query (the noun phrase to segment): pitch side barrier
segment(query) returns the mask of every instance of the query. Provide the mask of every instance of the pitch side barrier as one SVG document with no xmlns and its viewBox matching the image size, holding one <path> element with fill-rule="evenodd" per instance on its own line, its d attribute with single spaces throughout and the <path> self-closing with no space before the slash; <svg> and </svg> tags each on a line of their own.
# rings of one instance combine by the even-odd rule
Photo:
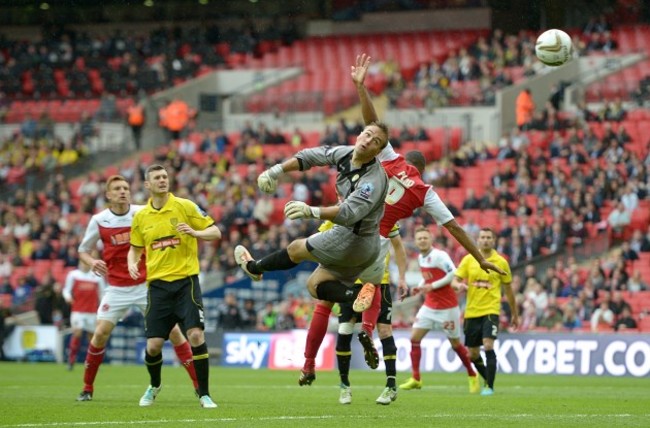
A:
<svg viewBox="0 0 650 428">
<path fill-rule="evenodd" d="M 594 375 L 644 377 L 650 375 L 650 334 L 601 334 L 535 333 L 531 334 L 502 334 L 496 344 L 500 373 L 572 375 Z M 223 340 L 221 364 L 227 366 L 294 370 L 302 367 L 306 331 L 301 330 L 273 333 L 226 333 Z M 461 362 L 451 349 L 449 341 L 443 334 L 429 333 L 421 342 L 422 355 L 421 370 L 428 372 L 455 372 L 464 370 Z M 394 331 L 397 350 L 397 371 L 410 371 L 410 331 Z M 334 370 L 336 335 L 328 332 L 316 362 L 318 370 Z M 351 368 L 367 369 L 362 350 L 357 341 L 353 341 Z M 376 338 L 375 345 L 381 349 L 381 342 Z"/>
</svg>

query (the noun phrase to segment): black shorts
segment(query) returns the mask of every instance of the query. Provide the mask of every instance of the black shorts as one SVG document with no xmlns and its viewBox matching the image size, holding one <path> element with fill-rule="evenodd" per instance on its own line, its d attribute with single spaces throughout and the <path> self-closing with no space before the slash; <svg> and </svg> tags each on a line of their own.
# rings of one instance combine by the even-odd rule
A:
<svg viewBox="0 0 650 428">
<path fill-rule="evenodd" d="M 198 276 L 196 275 L 170 282 L 159 280 L 151 281 L 148 285 L 148 302 L 145 317 L 145 333 L 147 338 L 161 338 L 168 339 L 170 332 L 176 323 L 179 323 L 183 332 L 191 328 L 204 328 L 204 315 L 201 291 Z"/>
<path fill-rule="evenodd" d="M 377 322 L 379 324 L 391 324 L 392 320 L 392 296 L 389 284 L 381 284 L 381 307 Z M 356 323 L 361 321 L 361 314 L 353 311 L 352 307 L 352 303 L 340 303 L 341 312 L 338 318 L 339 323 L 352 322 Z M 361 288 L 361 285 L 355 285 L 355 287 Z"/>
<path fill-rule="evenodd" d="M 482 338 L 489 338 L 496 339 L 498 332 L 499 316 L 494 314 L 484 316 L 475 318 L 466 318 L 464 321 L 464 325 L 465 345 L 468 347 L 479 347 L 483 345 Z"/>
</svg>

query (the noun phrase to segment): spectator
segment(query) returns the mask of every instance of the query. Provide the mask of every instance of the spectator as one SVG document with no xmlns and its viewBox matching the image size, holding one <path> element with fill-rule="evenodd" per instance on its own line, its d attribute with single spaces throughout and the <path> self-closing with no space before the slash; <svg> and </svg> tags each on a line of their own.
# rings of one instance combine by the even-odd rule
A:
<svg viewBox="0 0 650 428">
<path fill-rule="evenodd" d="M 593 313 L 590 321 L 591 327 L 591 331 L 593 332 L 604 331 L 602 330 L 609 331 L 613 326 L 614 318 L 614 314 L 610 309 L 607 301 L 603 300 L 600 304 L 598 308 Z"/>
<path fill-rule="evenodd" d="M 296 328 L 296 322 L 293 314 L 293 310 L 288 301 L 283 301 L 280 305 L 280 311 L 277 317 L 277 321 L 275 327 L 276 330 L 290 330 Z"/>
<path fill-rule="evenodd" d="M 561 329 L 563 324 L 563 316 L 562 312 L 556 304 L 555 299 L 551 299 L 539 323 L 539 326 L 547 328 L 547 329 L 556 331 Z"/>
<path fill-rule="evenodd" d="M 171 140 L 178 140 L 181 136 L 181 134 L 187 127 L 196 114 L 196 111 L 188 105 L 185 101 L 178 99 L 174 99 L 159 111 L 160 121 L 160 125 L 164 128 L 169 131 Z"/>
<path fill-rule="evenodd" d="M 267 302 L 264 309 L 260 314 L 258 322 L 258 330 L 265 331 L 275 330 L 278 319 L 278 314 L 274 307 L 273 302 Z"/>
<path fill-rule="evenodd" d="M 628 182 L 625 188 L 624 193 L 621 197 L 621 202 L 624 206 L 627 211 L 631 213 L 638 208 L 639 204 L 639 199 L 636 191 L 633 184 Z"/>
<path fill-rule="evenodd" d="M 625 227 L 629 225 L 631 221 L 631 217 L 630 213 L 626 208 L 623 202 L 619 202 L 616 207 L 609 215 L 607 219 L 608 223 L 611 228 L 613 236 L 621 237 Z"/>
<path fill-rule="evenodd" d="M 519 94 L 516 99 L 516 123 L 519 129 L 523 130 L 527 129 L 532 119 L 533 113 L 535 110 L 535 104 L 532 97 L 531 92 L 529 88 L 523 88 Z"/>
<path fill-rule="evenodd" d="M 648 290 L 648 285 L 643 279 L 639 270 L 634 270 L 632 276 L 628 279 L 627 284 L 627 290 L 631 292 L 636 292 Z"/>
<path fill-rule="evenodd" d="M 637 324 L 636 320 L 632 316 L 631 309 L 628 307 L 624 307 L 620 316 L 615 324 L 615 331 L 623 331 L 629 329 L 637 329 Z"/>
<path fill-rule="evenodd" d="M 481 203 L 481 199 L 477 198 L 475 194 L 475 190 L 469 186 L 466 191 L 467 195 L 461 209 L 465 210 L 469 210 L 480 209 Z"/>
<path fill-rule="evenodd" d="M 241 325 L 243 329 L 248 330 L 254 330 L 257 325 L 257 312 L 255 308 L 255 301 L 252 299 L 245 299 L 243 309 L 241 312 L 241 319 L 242 317 Z"/>
<path fill-rule="evenodd" d="M 529 277 L 526 282 L 526 298 L 531 301 L 534 305 L 536 313 L 536 319 L 539 320 L 543 317 L 548 305 L 548 295 L 536 278 L 532 277 Z"/>
<path fill-rule="evenodd" d="M 576 308 L 570 303 L 564 307 L 563 323 L 562 321 L 563 327 L 571 331 L 572 330 L 581 328 L 582 324 L 580 317 L 577 315 Z"/>
<path fill-rule="evenodd" d="M 613 291 L 611 299 L 609 302 L 609 308 L 613 313 L 616 319 L 621 316 L 625 308 L 631 309 L 630 305 L 624 300 L 621 291 Z"/>
<path fill-rule="evenodd" d="M 237 301 L 236 296 L 229 292 L 225 297 L 224 305 L 219 312 L 218 319 L 218 324 L 222 330 L 239 330 L 242 326 L 242 316 Z"/>
<path fill-rule="evenodd" d="M 13 265 L 10 260 L 9 255 L 1 253 L 0 254 L 0 278 L 9 278 L 11 275 L 13 271 Z"/>
<path fill-rule="evenodd" d="M 621 254 L 622 258 L 626 261 L 634 261 L 639 259 L 638 253 L 630 247 L 630 243 L 628 241 L 624 241 L 621 246 Z"/>
<path fill-rule="evenodd" d="M 134 98 L 134 103 L 127 108 L 127 122 L 131 129 L 135 147 L 135 149 L 139 151 L 141 149 L 142 129 L 145 123 L 146 119 L 145 107 L 142 101 L 138 102 L 138 100 Z"/>
<path fill-rule="evenodd" d="M 630 240 L 629 245 L 630 249 L 637 253 L 637 254 L 641 252 L 650 251 L 650 242 L 643 234 L 641 230 L 635 229 Z M 1 261 L 1 255 L 0 258 Z"/>
<path fill-rule="evenodd" d="M 12 285 L 8 276 L 0 276 L 0 295 L 8 296 L 11 298 L 8 300 L 12 301 L 13 299 L 14 290 Z"/>
<path fill-rule="evenodd" d="M 54 314 L 57 297 L 55 290 L 55 281 L 51 277 L 43 279 L 43 284 L 36 289 L 36 297 L 34 307 L 39 317 L 40 323 L 42 325 L 54 325 Z"/>
</svg>

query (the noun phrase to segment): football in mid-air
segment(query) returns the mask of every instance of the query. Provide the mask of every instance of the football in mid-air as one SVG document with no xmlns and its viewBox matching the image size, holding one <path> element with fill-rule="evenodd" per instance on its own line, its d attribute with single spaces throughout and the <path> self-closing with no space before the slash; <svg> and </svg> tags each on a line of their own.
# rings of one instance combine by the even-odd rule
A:
<svg viewBox="0 0 650 428">
<path fill-rule="evenodd" d="M 535 52 L 538 59 L 543 63 L 550 66 L 559 66 L 565 63 L 571 59 L 573 54 L 573 47 L 571 38 L 568 34 L 561 30 L 555 29 L 551 29 L 540 34 L 536 41 Z"/>
</svg>

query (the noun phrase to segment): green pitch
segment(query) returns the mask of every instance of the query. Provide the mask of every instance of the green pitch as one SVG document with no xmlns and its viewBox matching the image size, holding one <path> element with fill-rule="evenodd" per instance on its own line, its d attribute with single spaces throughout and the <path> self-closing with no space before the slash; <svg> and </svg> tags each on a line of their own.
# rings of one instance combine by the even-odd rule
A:
<svg viewBox="0 0 650 428">
<path fill-rule="evenodd" d="M 141 426 L 172 427 L 361 427 L 396 426 L 400 428 L 432 426 L 481 427 L 559 427 L 582 426 L 596 427 L 649 426 L 650 379 L 627 378 L 497 375 L 496 395 L 489 397 L 468 395 L 465 374 L 423 373 L 424 389 L 417 391 L 400 391 L 397 400 L 388 406 L 377 405 L 374 401 L 383 389 L 384 377 L 382 372 L 356 371 L 351 374 L 353 403 L 345 406 L 338 404 L 338 378 L 335 372 L 320 372 L 312 387 L 298 387 L 297 372 L 239 369 L 211 367 L 211 393 L 219 409 L 201 409 L 183 368 L 163 367 L 163 390 L 152 407 L 140 408 L 137 403 L 148 382 L 146 368 L 139 366 L 103 366 L 98 375 L 94 400 L 90 402 L 76 402 L 75 398 L 81 390 L 83 369 L 79 364 L 72 373 L 60 364 L 0 363 L 0 427 L 137 427 Z M 400 373 L 397 382 L 403 381 L 408 374 Z"/>
</svg>

